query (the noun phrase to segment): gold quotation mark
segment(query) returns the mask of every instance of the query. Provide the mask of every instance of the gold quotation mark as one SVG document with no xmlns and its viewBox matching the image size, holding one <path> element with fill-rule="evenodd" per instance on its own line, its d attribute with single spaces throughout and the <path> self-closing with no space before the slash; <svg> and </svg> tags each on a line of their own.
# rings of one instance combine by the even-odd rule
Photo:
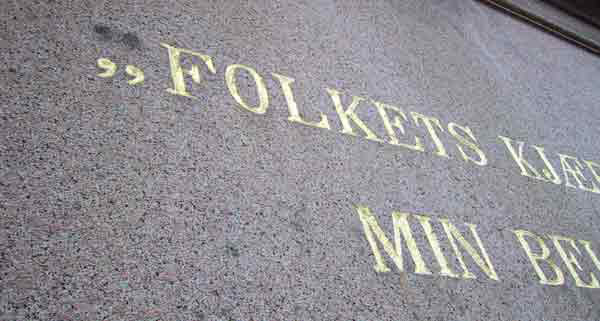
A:
<svg viewBox="0 0 600 321">
<path fill-rule="evenodd" d="M 97 66 L 105 70 L 104 72 L 98 74 L 99 77 L 106 78 L 110 78 L 114 76 L 116 72 L 117 68 L 116 64 L 114 64 L 111 60 L 104 58 L 99 58 L 97 61 Z"/>
<path fill-rule="evenodd" d="M 132 65 L 127 65 L 126 68 L 126 73 L 129 75 L 135 77 L 127 82 L 131 85 L 136 85 L 144 82 L 144 74 L 142 70 Z"/>
<path fill-rule="evenodd" d="M 116 64 L 109 59 L 105 58 L 99 58 L 97 61 L 97 66 L 104 70 L 96 75 L 102 78 L 110 78 L 114 77 L 117 71 L 118 67 Z M 143 83 L 145 79 L 143 71 L 137 67 L 132 65 L 126 65 L 125 72 L 130 76 L 134 78 L 128 80 L 128 84 L 133 85 L 137 85 Z"/>
</svg>

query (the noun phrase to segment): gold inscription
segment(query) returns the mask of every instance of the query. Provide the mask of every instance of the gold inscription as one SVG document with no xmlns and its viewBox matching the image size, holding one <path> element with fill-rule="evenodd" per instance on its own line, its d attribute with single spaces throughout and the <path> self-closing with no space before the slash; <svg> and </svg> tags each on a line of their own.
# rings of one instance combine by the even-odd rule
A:
<svg viewBox="0 0 600 321">
<path fill-rule="evenodd" d="M 417 245 L 414 232 L 410 225 L 410 218 L 417 218 L 429 244 L 430 250 L 439 268 L 439 275 L 455 278 L 474 279 L 475 275 L 466 264 L 461 249 L 465 251 L 480 269 L 484 273 L 492 280 L 500 281 L 489 254 L 485 248 L 474 224 L 466 224 L 472 237 L 475 241 L 475 246 L 467 240 L 457 227 L 447 219 L 438 219 L 442 226 L 453 253 L 455 258 L 463 269 L 462 276 L 452 270 L 446 258 L 449 253 L 444 253 L 438 237 L 434 231 L 429 217 L 422 215 L 411 214 L 403 212 L 392 212 L 394 242 L 392 243 L 380 226 L 370 209 L 364 206 L 357 206 L 356 210 L 375 260 L 375 271 L 383 273 L 391 271 L 379 249 L 379 243 L 387 255 L 401 272 L 405 271 L 402 250 L 403 246 L 407 248 L 415 267 L 414 273 L 428 275 L 432 274 L 421 251 Z M 551 257 L 552 251 L 543 238 L 531 232 L 524 230 L 513 230 L 513 231 L 539 279 L 540 284 L 557 286 L 565 284 L 565 276 L 562 269 Z M 583 279 L 581 273 L 584 269 L 581 263 L 582 252 L 579 248 L 575 239 L 562 236 L 553 235 L 549 237 L 577 287 L 595 289 L 600 288 L 600 283 L 594 273 L 590 272 Z M 600 272 L 600 262 L 591 247 L 591 243 L 584 240 L 578 240 L 596 267 Z M 544 271 L 543 266 L 552 271 L 551 275 Z M 535 244 L 532 249 L 531 242 Z"/>
<path fill-rule="evenodd" d="M 97 66 L 105 70 L 104 72 L 98 74 L 99 77 L 106 78 L 110 78 L 114 76 L 117 70 L 117 65 L 112 62 L 111 60 L 105 58 L 101 58 L 97 60 Z"/>
<path fill-rule="evenodd" d="M 576 286 L 580 287 L 593 288 L 599 288 L 600 286 L 594 274 L 590 272 L 590 277 L 591 281 L 589 283 L 585 283 L 580 277 L 577 272 L 577 270 L 582 270 L 582 268 L 573 252 L 568 250 L 565 250 L 559 241 L 569 242 L 567 243 L 576 251 L 579 256 L 581 253 L 575 242 L 575 240 L 570 238 L 555 235 L 551 237 L 554 245 L 563 261 L 566 265 L 569 272 L 576 282 Z"/>
<path fill-rule="evenodd" d="M 591 172 L 596 182 L 600 183 L 600 177 L 597 171 L 596 172 L 596 168 L 600 168 L 600 165 L 599 165 L 592 161 L 584 160 L 584 161 L 588 167 L 588 168 Z"/>
<path fill-rule="evenodd" d="M 439 136 L 436 131 L 436 126 L 440 131 L 444 131 L 439 120 L 433 117 L 426 116 L 416 112 L 410 112 L 416 125 L 419 125 L 420 122 L 425 125 L 426 128 L 437 149 L 436 154 L 443 157 L 450 158 Z"/>
<path fill-rule="evenodd" d="M 561 165 L 564 173 L 565 185 L 568 187 L 575 188 L 577 187 L 570 182 L 569 176 L 573 177 L 577 183 L 579 188 L 583 190 L 596 193 L 600 193 L 600 189 L 591 181 L 591 188 L 584 186 L 583 181 L 587 181 L 582 172 L 583 168 L 581 162 L 577 158 L 570 156 L 562 154 L 558 154 L 560 157 Z M 571 159 L 572 163 L 568 163 Z"/>
<path fill-rule="evenodd" d="M 380 143 L 386 143 L 419 152 L 425 152 L 423 137 L 415 136 L 402 139 L 398 136 L 407 136 L 405 124 L 410 123 L 417 127 L 424 127 L 434 147 L 434 154 L 444 158 L 454 158 L 447 149 L 444 140 L 451 136 L 455 141 L 456 151 L 464 161 L 483 167 L 490 162 L 470 127 L 451 122 L 446 125 L 436 118 L 412 111 L 405 111 L 393 105 L 353 95 L 344 98 L 338 89 L 325 88 L 325 92 L 330 96 L 335 111 L 341 123 L 341 133 L 362 138 Z M 525 142 L 502 136 L 498 136 L 519 168 L 522 175 L 546 183 L 563 184 L 567 187 L 600 194 L 600 175 L 598 171 L 599 165 L 595 162 L 559 153 L 557 159 L 548 158 L 544 147 L 530 145 L 537 155 L 532 158 L 525 155 L 530 148 L 526 148 Z M 252 67 L 240 64 L 231 64 L 225 68 L 225 83 L 230 93 L 241 109 L 257 114 L 265 114 L 269 107 L 269 94 L 263 78 Z M 186 76 L 191 78 L 192 83 L 201 84 L 201 67 L 193 62 L 200 60 L 203 64 L 202 68 L 213 74 L 217 73 L 211 56 L 190 50 L 175 47 L 162 42 L 161 46 L 167 49 L 172 85 L 166 92 L 176 95 L 194 98 L 186 85 Z M 321 129 L 332 130 L 332 125 L 325 113 L 319 112 L 317 117 L 303 115 L 295 100 L 292 88 L 295 79 L 276 73 L 271 74 L 278 81 L 286 101 L 289 114 L 288 121 Z M 247 73 L 253 78 L 258 97 L 257 106 L 251 106 L 240 96 L 237 80 L 238 73 Z M 360 106 L 364 108 L 375 108 L 379 116 L 377 120 L 381 121 L 384 132 L 380 134 L 383 139 L 360 117 L 357 111 Z M 116 64 L 107 58 L 99 58 L 96 65 L 103 70 L 96 75 L 103 78 L 112 78 L 118 69 Z M 134 85 L 143 83 L 145 79 L 143 71 L 132 65 L 127 65 L 125 71 L 131 78 L 127 84 Z M 560 162 L 561 176 L 557 171 L 553 162 Z M 586 171 L 590 172 L 593 179 L 586 179 Z M 373 104 L 364 104 L 366 100 Z"/>
<path fill-rule="evenodd" d="M 453 123 L 448 123 L 448 130 L 453 137 L 460 142 L 456 146 L 465 161 L 469 161 L 474 163 L 480 166 L 485 166 L 487 163 L 487 157 L 477 144 L 477 140 L 469 127 L 463 126 Z M 474 151 L 478 155 L 478 159 L 474 158 L 470 156 L 464 151 L 463 146 L 467 147 Z M 466 138 L 458 133 L 457 129 L 466 134 L 468 138 Z"/>
<path fill-rule="evenodd" d="M 255 70 L 247 66 L 239 64 L 228 65 L 225 73 L 226 83 L 230 93 L 239 105 L 246 110 L 258 114 L 263 114 L 266 112 L 269 105 L 269 99 L 266 87 L 262 78 Z M 255 81 L 256 87 L 259 97 L 259 103 L 257 107 L 250 106 L 245 102 L 239 94 L 236 82 L 236 73 L 239 68 L 249 73 Z"/>
<path fill-rule="evenodd" d="M 440 219 L 444 229 L 457 258 L 459 261 L 464 271 L 463 278 L 475 278 L 475 276 L 468 270 L 456 243 L 456 239 L 467 252 L 479 267 L 492 279 L 498 281 L 498 277 L 487 253 L 476 231 L 476 226 L 473 224 L 466 224 L 469 228 L 482 254 L 483 258 L 479 255 L 472 245 L 466 241 L 466 240 L 454 225 L 453 225 L 446 219 Z"/>
<path fill-rule="evenodd" d="M 366 134 L 365 138 L 373 141 L 382 142 L 382 140 L 375 135 L 358 116 L 355 111 L 360 102 L 364 100 L 364 98 L 356 96 L 352 96 L 352 101 L 349 106 L 345 110 L 342 104 L 340 94 L 337 90 L 327 88 L 326 90 L 329 94 L 334 103 L 335 109 L 338 115 L 343 127 L 342 133 L 354 136 L 358 136 L 354 131 L 350 121 L 351 121 L 357 126 Z"/>
<path fill-rule="evenodd" d="M 363 206 L 357 206 L 356 210 L 362 223 L 366 238 L 370 245 L 376 261 L 375 270 L 379 272 L 389 272 L 390 270 L 385 263 L 377 245 L 377 240 L 381 243 L 385 251 L 400 271 L 404 271 L 402 253 L 402 239 L 404 239 L 412 259 L 415 264 L 415 274 L 432 274 L 427 267 L 415 240 L 408 222 L 410 216 L 417 218 L 423 230 L 440 268 L 440 275 L 451 277 L 460 277 L 451 270 L 430 222 L 430 218 L 422 215 L 412 215 L 407 213 L 393 212 L 392 215 L 394 231 L 394 246 L 389 240 L 368 208 Z M 483 244 L 476 231 L 476 226 L 472 224 L 467 224 L 480 252 L 481 256 L 477 251 L 465 238 L 455 226 L 445 219 L 439 219 L 445 231 L 448 240 L 452 247 L 456 258 L 459 262 L 464 272 L 462 277 L 466 279 L 474 279 L 475 275 L 468 269 L 463 259 L 457 243 L 464 249 L 487 276 L 493 280 L 500 281 Z"/>
<path fill-rule="evenodd" d="M 406 114 L 400 108 L 390 105 L 382 103 L 377 101 L 373 101 L 374 105 L 375 105 L 382 120 L 385 130 L 389 137 L 389 144 L 395 145 L 407 148 L 413 150 L 422 152 L 424 151 L 424 147 L 419 137 L 415 137 L 415 142 L 413 145 L 404 143 L 400 143 L 395 132 L 394 128 L 398 129 L 402 135 L 405 135 L 405 131 L 404 127 L 402 123 L 408 121 Z M 393 121 L 390 120 L 387 110 L 393 111 L 399 116 L 394 116 Z"/>
<path fill-rule="evenodd" d="M 404 271 L 402 253 L 402 238 L 406 239 L 406 245 L 415 264 L 415 273 L 420 274 L 432 274 L 426 266 L 418 249 L 407 220 L 408 214 L 396 212 L 392 214 L 394 230 L 394 244 L 391 243 L 368 208 L 358 206 L 357 210 L 364 229 L 365 234 L 373 252 L 376 260 L 375 270 L 379 272 L 389 272 L 390 270 L 385 263 L 377 245 L 376 239 L 381 243 L 386 253 L 390 256 L 397 267 L 400 271 Z"/>
<path fill-rule="evenodd" d="M 184 79 L 184 75 L 189 75 L 194 83 L 201 84 L 201 77 L 198 65 L 192 65 L 190 69 L 184 69 L 181 65 L 181 55 L 185 54 L 199 58 L 204 62 L 210 72 L 214 74 L 217 72 L 212 61 L 212 57 L 189 50 L 177 48 L 161 42 L 161 46 L 162 46 L 168 49 L 170 67 L 173 84 L 173 88 L 168 88 L 167 91 L 172 94 L 179 95 L 192 98 L 196 98 L 187 91 Z"/>
<path fill-rule="evenodd" d="M 322 112 L 320 115 L 321 120 L 317 123 L 307 121 L 302 118 L 299 111 L 292 92 L 291 85 L 294 81 L 292 78 L 277 74 L 273 72 L 273 76 L 279 81 L 287 103 L 290 116 L 287 118 L 291 122 L 296 122 L 305 125 L 324 129 L 331 130 L 327 117 Z"/>
<path fill-rule="evenodd" d="M 423 254 L 432 253 L 439 268 L 439 275 L 455 278 L 474 279 L 475 275 L 465 261 L 465 253 L 487 277 L 495 281 L 500 280 L 474 224 L 466 223 L 475 244 L 468 241 L 455 225 L 446 219 L 437 219 L 445 233 L 445 239 L 452 249 L 452 253 L 443 253 L 447 246 L 442 246 L 432 224 L 432 219 L 426 216 L 401 212 L 392 212 L 394 240 L 393 244 L 387 237 L 368 207 L 358 206 L 357 211 L 367 240 L 375 258 L 375 271 L 380 272 L 390 272 L 379 247 L 378 243 L 400 271 L 404 271 L 402 247 L 406 247 L 414 264 L 414 273 L 428 275 L 433 274 L 426 262 L 427 258 Z M 386 143 L 419 152 L 425 151 L 422 137 L 414 136 L 414 144 L 410 137 L 402 143 L 397 135 L 406 136 L 405 124 L 411 122 L 418 127 L 424 127 L 435 148 L 434 153 L 440 157 L 451 158 L 443 142 L 446 127 L 450 136 L 456 140 L 455 146 L 464 161 L 481 166 L 488 165 L 488 159 L 470 128 L 451 122 L 445 127 L 439 119 L 416 112 L 406 111 L 392 105 L 357 96 L 351 96 L 350 103 L 344 106 L 340 92 L 334 89 L 326 88 L 342 126 L 341 133 L 382 143 Z M 598 171 L 600 167 L 596 162 L 558 153 L 558 159 L 563 175 L 559 175 L 543 147 L 531 145 L 537 157 L 526 159 L 526 143 L 503 136 L 498 136 L 521 171 L 521 175 L 540 181 L 582 190 L 599 194 L 600 175 Z M 269 95 L 263 78 L 251 67 L 240 64 L 231 64 L 225 68 L 225 83 L 234 100 L 243 110 L 258 114 L 265 114 L 269 107 Z M 600 282 L 594 272 L 584 273 L 586 255 L 600 273 L 600 261 L 593 250 L 590 242 L 552 234 L 549 239 L 577 287 L 600 289 Z M 196 84 L 201 84 L 200 67 L 192 62 L 200 59 L 208 71 L 213 74 L 217 72 L 211 56 L 161 43 L 168 51 L 172 87 L 166 89 L 170 94 L 194 98 L 186 86 L 186 75 Z M 559 264 L 551 258 L 552 252 L 544 238 L 526 230 L 512 230 L 529 260 L 541 284 L 557 286 L 565 284 L 565 275 Z M 292 90 L 293 78 L 272 72 L 273 77 L 278 81 L 286 101 L 289 114 L 288 121 L 326 130 L 331 130 L 329 119 L 320 111 L 317 122 L 303 119 Z M 363 101 L 370 101 L 377 111 L 387 137 L 384 142 L 358 115 L 357 109 Z M 252 77 L 258 96 L 257 106 L 251 106 L 241 97 L 237 82 L 239 73 L 247 73 Z M 101 70 L 96 76 L 103 78 L 113 78 L 119 67 L 108 58 L 99 58 L 96 63 Z M 144 71 L 135 66 L 126 64 L 125 72 L 130 78 L 127 84 L 138 85 L 145 81 Z M 422 252 L 419 248 L 410 224 L 411 219 L 417 219 L 429 247 Z M 451 262 L 458 262 L 463 271 L 462 275 L 452 270 L 447 255 Z M 585 178 L 585 171 L 591 172 L 592 179 Z M 354 131 L 357 127 L 365 135 L 361 136 Z M 182 55 L 187 55 L 186 62 L 182 63 Z M 583 245 L 584 253 L 578 247 Z"/>
<path fill-rule="evenodd" d="M 521 141 L 517 141 L 518 149 L 518 153 L 512 145 L 512 141 L 509 137 L 499 136 L 504 143 L 513 158 L 521 170 L 521 175 L 533 178 L 539 180 L 543 180 L 548 181 L 552 178 L 554 178 L 552 181 L 557 184 L 560 184 L 560 179 L 556 173 L 556 172 L 546 157 L 542 148 L 536 148 L 536 150 L 544 162 L 546 167 L 543 171 L 545 178 L 540 175 L 539 171 L 524 158 L 523 148 L 525 143 Z"/>
<path fill-rule="evenodd" d="M 133 85 L 142 84 L 145 78 L 142 70 L 132 65 L 127 65 L 126 68 L 126 73 L 134 78 L 128 81 L 128 84 Z"/>
<path fill-rule="evenodd" d="M 526 253 L 538 276 L 541 284 L 552 285 L 562 285 L 564 282 L 564 277 L 563 273 L 560 269 L 550 258 L 550 250 L 542 238 L 529 231 L 523 230 L 514 230 L 513 232 L 517 237 L 523 249 Z M 555 277 L 553 279 L 549 279 L 540 267 L 539 262 L 543 262 L 542 261 L 547 263 L 547 264 L 554 272 Z M 537 241 L 538 245 L 541 249 L 541 253 L 534 253 L 525 237 L 529 237 Z"/>
<path fill-rule="evenodd" d="M 375 261 L 374 270 L 381 273 L 391 272 L 380 250 L 380 244 L 384 252 L 401 272 L 405 271 L 403 253 L 403 247 L 407 248 L 414 265 L 414 274 L 433 275 L 427 264 L 427 260 L 424 256 L 422 250 L 432 253 L 439 268 L 439 275 L 455 278 L 470 279 L 477 278 L 464 259 L 464 254 L 468 254 L 471 259 L 488 278 L 495 281 L 501 281 L 474 224 L 465 223 L 475 244 L 469 242 L 456 226 L 447 219 L 442 218 L 438 219 L 445 233 L 447 241 L 452 249 L 452 253 L 445 253 L 438 237 L 434 231 L 430 218 L 426 216 L 394 211 L 392 215 L 394 243 L 388 238 L 370 209 L 364 206 L 356 206 L 356 210 L 363 227 L 364 234 L 373 254 Z M 563 236 L 549 235 L 551 242 L 577 287 L 595 289 L 600 288 L 600 282 L 593 272 L 584 273 L 584 266 L 581 262 L 584 258 L 582 250 L 578 247 L 577 242 L 582 245 L 587 255 L 598 271 L 600 271 L 600 261 L 592 249 L 589 241 L 575 239 Z M 545 285 L 558 286 L 565 284 L 565 275 L 559 264 L 552 259 L 552 251 L 543 238 L 529 231 L 517 229 L 512 231 L 528 258 L 541 284 Z M 415 231 L 410 225 L 411 218 L 416 218 L 429 245 L 429 249 L 418 248 Z M 457 260 L 463 271 L 462 276 L 452 271 L 447 256 Z"/>
</svg>

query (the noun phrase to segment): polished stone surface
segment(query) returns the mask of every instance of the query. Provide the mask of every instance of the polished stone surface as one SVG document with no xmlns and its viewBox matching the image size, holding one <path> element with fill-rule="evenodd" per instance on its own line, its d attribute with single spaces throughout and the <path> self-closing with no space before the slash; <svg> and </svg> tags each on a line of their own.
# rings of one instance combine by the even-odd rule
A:
<svg viewBox="0 0 600 321">
<path fill-rule="evenodd" d="M 600 289 L 578 288 L 557 255 L 566 280 L 563 286 L 542 285 L 511 230 L 521 228 L 540 235 L 557 234 L 590 241 L 600 250 L 600 195 L 523 177 L 498 134 L 544 147 L 558 169 L 558 152 L 600 162 L 599 117 L 600 58 L 475 1 L 170 1 L 54 1 L 4 1 L 0 3 L 1 74 L 0 86 L 0 320 L 600 320 Z M 463 223 L 474 223 L 502 281 L 491 281 L 470 261 L 475 280 L 413 274 L 413 263 L 406 257 L 407 273 L 400 273 L 386 255 L 391 273 L 375 273 L 373 256 L 354 205 L 368 205 L 391 238 L 393 209 L 447 218 L 465 231 Z M 342 91 L 346 104 L 351 94 L 367 97 L 450 122 L 470 127 L 490 162 L 484 167 L 463 161 L 447 131 L 441 135 L 451 158 L 438 157 L 425 128 L 407 124 L 407 137 L 422 136 L 427 152 L 417 152 L 340 133 L 341 126 L 325 87 Z M 241 109 L 227 90 L 224 75 L 226 67 L 234 62 L 250 66 L 263 76 L 270 95 L 270 108 L 261 116 Z M 200 62 L 203 84 L 186 83 L 197 100 L 170 94 L 169 58 L 161 42 L 213 56 L 217 73 L 210 75 Z M 329 131 L 289 122 L 286 101 L 273 72 L 295 78 L 294 93 L 301 112 L 313 122 L 322 111 L 332 123 Z M 121 68 L 113 78 L 98 78 L 97 58 L 109 58 Z M 133 64 L 146 72 L 144 84 L 128 86 L 124 65 Z M 379 134 L 383 130 L 374 107 L 361 107 L 360 116 Z M 241 93 L 253 104 L 257 102 L 250 78 L 241 79 Z M 423 253 L 433 270 L 437 272 L 431 253 Z M 588 261 L 584 273 L 600 274 Z M 451 260 L 452 269 L 461 271 L 457 261 Z"/>
</svg>

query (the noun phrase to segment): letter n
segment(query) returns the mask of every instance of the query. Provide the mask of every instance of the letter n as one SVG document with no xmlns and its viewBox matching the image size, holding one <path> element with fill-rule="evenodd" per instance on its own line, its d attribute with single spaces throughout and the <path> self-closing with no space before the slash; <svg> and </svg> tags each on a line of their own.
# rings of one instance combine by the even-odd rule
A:
<svg viewBox="0 0 600 321">
<path fill-rule="evenodd" d="M 356 208 L 363 226 L 366 237 L 370 245 L 376 260 L 375 270 L 378 272 L 389 272 L 390 270 L 385 263 L 379 250 L 377 243 L 378 240 L 383 247 L 383 249 L 396 265 L 400 271 L 404 271 L 402 253 L 402 238 L 406 240 L 406 245 L 410 253 L 415 264 L 415 273 L 420 274 L 432 274 L 426 266 L 418 249 L 407 220 L 409 213 L 392 212 L 394 232 L 394 244 L 392 244 L 378 224 L 378 223 L 368 207 L 358 206 Z"/>
<path fill-rule="evenodd" d="M 464 271 L 463 278 L 475 278 L 474 274 L 468 270 L 460 252 L 456 240 L 462 246 L 471 257 L 476 264 L 484 271 L 487 276 L 494 280 L 499 281 L 499 279 L 488 255 L 478 235 L 474 224 L 467 224 L 481 252 L 482 256 L 480 256 L 472 245 L 465 239 L 457 228 L 446 219 L 438 219 L 442 224 L 448 238 L 458 260 Z"/>
</svg>

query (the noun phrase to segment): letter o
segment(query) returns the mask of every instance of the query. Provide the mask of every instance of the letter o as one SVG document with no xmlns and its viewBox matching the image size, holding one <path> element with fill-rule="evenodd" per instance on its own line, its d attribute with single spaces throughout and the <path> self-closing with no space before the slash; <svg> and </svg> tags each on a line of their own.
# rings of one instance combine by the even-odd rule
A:
<svg viewBox="0 0 600 321">
<path fill-rule="evenodd" d="M 253 69 L 247 66 L 239 64 L 232 64 L 227 67 L 225 73 L 226 83 L 231 95 L 240 106 L 247 110 L 257 114 L 263 114 L 268 110 L 269 100 L 267 90 L 262 77 Z M 257 89 L 259 97 L 259 105 L 255 107 L 249 105 L 243 100 L 239 94 L 235 76 L 238 69 L 242 69 L 248 72 L 254 79 Z"/>
</svg>

